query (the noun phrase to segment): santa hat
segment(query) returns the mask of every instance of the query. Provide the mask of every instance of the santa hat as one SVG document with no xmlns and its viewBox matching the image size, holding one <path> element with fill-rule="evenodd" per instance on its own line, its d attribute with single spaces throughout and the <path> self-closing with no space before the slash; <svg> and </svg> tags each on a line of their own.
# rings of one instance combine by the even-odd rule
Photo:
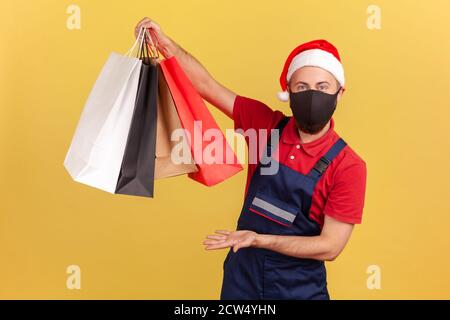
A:
<svg viewBox="0 0 450 320">
<path fill-rule="evenodd" d="M 295 71 L 304 66 L 314 66 L 319 67 L 333 74 L 342 87 L 344 85 L 345 81 L 343 68 L 338 51 L 332 44 L 325 40 L 319 39 L 304 43 L 295 48 L 290 54 L 287 59 L 280 77 L 280 83 L 283 91 L 277 93 L 278 98 L 282 101 L 289 101 L 289 93 L 287 90 L 288 82 Z"/>
</svg>

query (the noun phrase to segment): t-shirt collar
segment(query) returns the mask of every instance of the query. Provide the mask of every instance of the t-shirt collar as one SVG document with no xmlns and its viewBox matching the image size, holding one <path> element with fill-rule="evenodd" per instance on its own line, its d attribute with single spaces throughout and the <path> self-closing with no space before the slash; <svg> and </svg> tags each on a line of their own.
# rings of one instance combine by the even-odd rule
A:
<svg viewBox="0 0 450 320">
<path fill-rule="evenodd" d="M 297 127 L 296 126 L 295 119 L 296 118 L 292 117 L 288 122 L 282 135 L 282 142 L 288 144 L 299 144 L 305 152 L 309 155 L 313 157 L 320 153 L 325 147 L 329 145 L 330 141 L 335 134 L 334 127 L 334 121 L 331 117 L 330 123 L 330 127 L 326 133 L 320 138 L 310 142 L 306 143 L 301 142 Z"/>
</svg>

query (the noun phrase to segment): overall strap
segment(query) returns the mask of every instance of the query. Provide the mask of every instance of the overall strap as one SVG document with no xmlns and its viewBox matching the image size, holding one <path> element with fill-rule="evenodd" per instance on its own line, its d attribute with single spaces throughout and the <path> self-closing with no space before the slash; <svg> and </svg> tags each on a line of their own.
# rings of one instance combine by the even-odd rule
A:
<svg viewBox="0 0 450 320">
<path fill-rule="evenodd" d="M 342 138 L 339 138 L 333 145 L 326 153 L 326 154 L 319 159 L 311 170 L 308 174 L 308 176 L 312 178 L 317 181 L 318 181 L 323 174 L 326 170 L 331 162 L 347 144 Z"/>
<path fill-rule="evenodd" d="M 271 151 L 274 150 L 280 139 L 283 131 L 286 125 L 291 117 L 289 116 L 284 116 L 284 117 L 280 119 L 275 128 L 271 129 L 273 130 L 275 129 L 279 131 L 278 139 L 275 144 L 275 148 L 271 148 L 271 135 L 269 132 L 267 139 L 266 151 L 263 155 L 263 157 L 271 158 Z"/>
</svg>

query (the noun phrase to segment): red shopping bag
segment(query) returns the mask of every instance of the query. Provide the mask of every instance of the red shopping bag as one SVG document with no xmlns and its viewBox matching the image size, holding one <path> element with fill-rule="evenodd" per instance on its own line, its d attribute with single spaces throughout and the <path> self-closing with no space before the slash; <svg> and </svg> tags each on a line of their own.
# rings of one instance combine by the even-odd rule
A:
<svg viewBox="0 0 450 320">
<path fill-rule="evenodd" d="M 243 169 L 242 165 L 238 162 L 237 158 L 214 119 L 207 108 L 202 98 L 196 90 L 191 82 L 178 63 L 175 57 L 173 56 L 160 62 L 162 73 L 165 78 L 175 104 L 180 120 L 182 127 L 186 130 L 189 144 L 193 157 L 199 171 L 189 173 L 188 176 L 194 180 L 208 186 L 212 186 L 225 180 Z M 204 133 L 210 129 L 214 129 L 214 138 L 209 139 L 211 135 Z M 213 159 L 207 155 L 213 155 Z M 218 152 L 207 152 L 213 150 Z"/>
</svg>

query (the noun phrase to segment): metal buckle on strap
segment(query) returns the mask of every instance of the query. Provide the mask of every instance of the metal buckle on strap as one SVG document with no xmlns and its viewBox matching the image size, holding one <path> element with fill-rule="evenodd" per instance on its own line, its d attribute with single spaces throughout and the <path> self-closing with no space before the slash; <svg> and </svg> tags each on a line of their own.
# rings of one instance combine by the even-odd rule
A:
<svg viewBox="0 0 450 320">
<path fill-rule="evenodd" d="M 330 162 L 327 158 L 323 157 L 322 156 L 316 164 L 315 164 L 314 168 L 319 174 L 323 174 L 327 168 Z"/>
</svg>

